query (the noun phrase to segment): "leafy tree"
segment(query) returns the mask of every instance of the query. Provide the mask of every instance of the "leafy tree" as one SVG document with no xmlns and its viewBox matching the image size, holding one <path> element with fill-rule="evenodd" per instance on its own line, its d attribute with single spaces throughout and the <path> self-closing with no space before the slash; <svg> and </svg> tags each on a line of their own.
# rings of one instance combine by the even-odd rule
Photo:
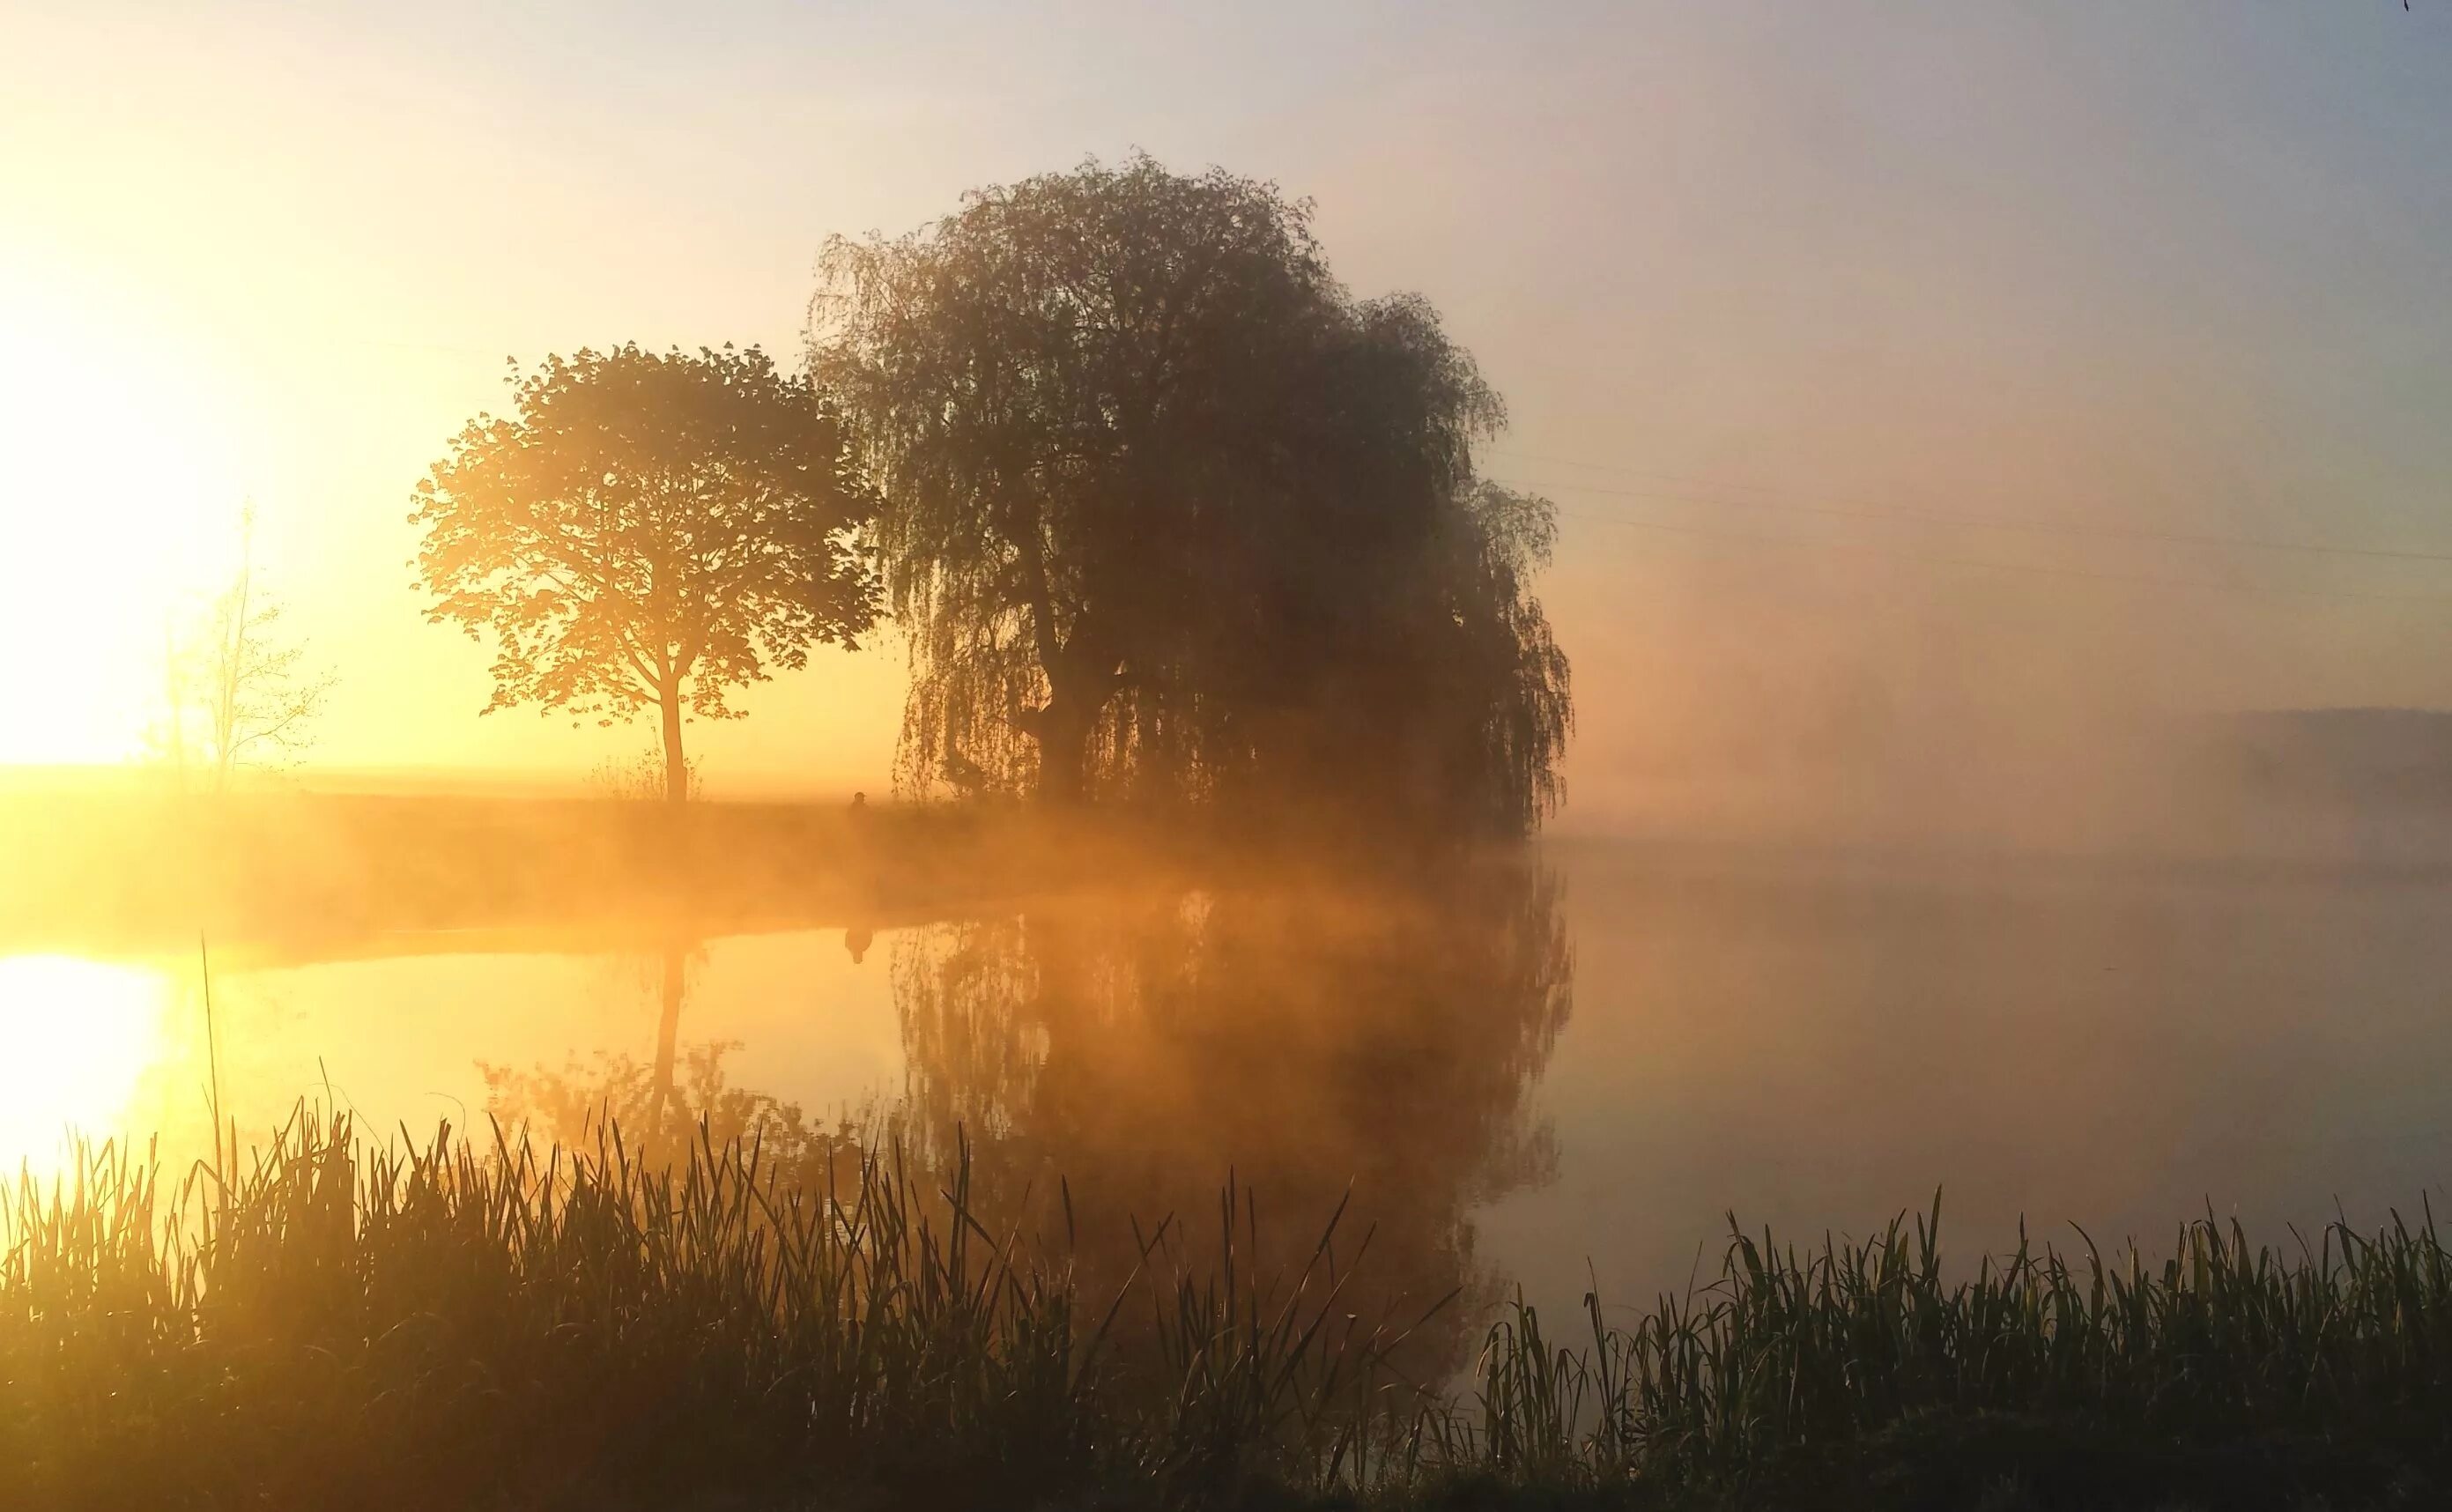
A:
<svg viewBox="0 0 2452 1512">
<path fill-rule="evenodd" d="M 496 637 L 491 710 L 528 702 L 613 724 L 653 707 L 661 717 L 666 799 L 682 802 L 691 777 L 682 740 L 683 717 L 738 718 L 727 694 L 780 668 L 801 668 L 813 644 L 855 646 L 879 613 L 875 578 L 855 540 L 870 499 L 846 468 L 841 426 L 804 379 L 781 374 L 761 349 L 654 353 L 629 344 L 604 352 L 584 350 L 513 378 L 516 415 L 474 419 L 417 487 L 411 522 L 425 527 L 419 583 L 437 598 L 427 617 Z"/>
<path fill-rule="evenodd" d="M 241 514 L 239 561 L 224 588 L 214 596 L 201 622 L 169 648 L 166 670 L 164 723 L 158 742 L 183 786 L 191 762 L 202 768 L 212 793 L 223 793 L 243 766 L 286 763 L 306 748 L 336 676 L 306 667 L 306 646 L 285 633 L 286 604 L 260 577 L 253 559 L 254 512 L 251 505 Z"/>
<path fill-rule="evenodd" d="M 1569 665 L 1531 587 L 1554 541 L 1553 507 L 1475 476 L 1473 446 L 1504 428 L 1504 407 L 1418 296 L 1338 306 L 1318 323 L 1307 359 L 1278 375 L 1269 426 L 1280 474 L 1249 500 L 1207 555 L 1225 565 L 1186 679 L 1199 695 L 1185 702 L 1213 790 L 1281 806 L 1295 800 L 1308 826 L 1332 818 L 1386 832 L 1522 835 L 1552 809 L 1562 791 L 1556 766 L 1572 725 Z"/>
<path fill-rule="evenodd" d="M 1006 786 L 1031 780 L 1050 799 L 1080 795 L 1086 763 L 1160 732 L 1156 719 L 1126 728 L 1106 717 L 1120 692 L 1159 693 L 1144 682 L 1164 664 L 1196 582 L 1191 533 L 1213 495 L 1236 482 L 1219 431 L 1260 378 L 1269 351 L 1323 297 L 1328 280 L 1299 212 L 1268 187 L 1220 173 L 1179 179 L 1142 158 L 1115 172 L 1096 166 L 971 194 L 959 213 L 900 241 L 835 239 L 821 258 L 825 288 L 813 310 L 813 369 L 844 401 L 862 459 L 888 503 L 879 526 L 888 596 L 912 637 L 914 678 L 904 727 L 904 771 L 921 784 L 973 767 Z"/>
<path fill-rule="evenodd" d="M 1143 156 L 973 192 L 954 214 L 903 238 L 830 242 L 811 314 L 812 370 L 843 404 L 858 456 L 882 495 L 878 535 L 889 601 L 911 636 L 914 673 L 900 754 L 906 782 L 1026 787 L 1059 802 L 1096 791 L 1191 797 L 1394 791 L 1412 812 L 1519 829 L 1551 803 L 1569 717 L 1565 665 L 1525 581 L 1547 548 L 1547 505 L 1493 493 L 1473 473 L 1472 446 L 1504 425 L 1503 407 L 1419 298 L 1354 301 L 1330 276 L 1302 203 L 1224 170 L 1178 176 Z M 1439 661 L 1425 654 L 1431 643 L 1470 640 L 1477 655 Z"/>
</svg>

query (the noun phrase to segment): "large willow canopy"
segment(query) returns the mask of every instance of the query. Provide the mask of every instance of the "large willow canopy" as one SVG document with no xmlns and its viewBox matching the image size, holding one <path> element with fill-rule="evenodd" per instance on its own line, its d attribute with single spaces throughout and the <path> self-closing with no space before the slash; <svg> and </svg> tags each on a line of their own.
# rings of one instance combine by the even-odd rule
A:
<svg viewBox="0 0 2452 1512">
<path fill-rule="evenodd" d="M 1529 586 L 1550 547 L 1550 506 L 1494 488 L 1474 474 L 1473 446 L 1504 426 L 1503 406 L 1420 298 L 1355 301 L 1327 272 L 1304 204 L 1221 170 L 1185 177 L 1140 157 L 973 192 L 954 214 L 906 236 L 830 243 L 811 317 L 812 373 L 841 403 L 857 455 L 884 500 L 877 533 L 889 600 L 911 640 L 914 668 L 900 757 L 905 785 L 1153 800 L 1307 805 L 1446 828 L 1521 833 L 1557 800 L 1556 766 L 1571 722 L 1566 665 Z"/>
</svg>

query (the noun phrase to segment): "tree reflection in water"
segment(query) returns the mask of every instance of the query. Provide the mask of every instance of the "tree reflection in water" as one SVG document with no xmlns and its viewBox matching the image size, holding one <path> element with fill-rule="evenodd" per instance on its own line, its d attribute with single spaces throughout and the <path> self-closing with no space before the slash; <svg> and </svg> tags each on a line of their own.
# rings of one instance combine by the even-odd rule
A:
<svg viewBox="0 0 2452 1512">
<path fill-rule="evenodd" d="M 908 1061 L 908 1137 L 939 1161 L 951 1154 L 959 1128 L 972 1144 L 981 1202 L 1061 1235 L 1066 1199 L 1084 1279 L 1117 1284 L 1140 1255 L 1133 1234 L 1172 1214 L 1185 1226 L 1181 1261 L 1198 1268 L 1218 1260 L 1220 1195 L 1230 1176 L 1259 1210 L 1239 1223 L 1237 1267 L 1288 1278 L 1301 1270 L 1336 1205 L 1352 1192 L 1336 1248 L 1346 1264 L 1367 1232 L 1371 1255 L 1353 1280 L 1354 1311 L 1409 1322 L 1441 1298 L 1462 1294 L 1413 1352 L 1421 1370 L 1452 1367 L 1468 1322 L 1496 1287 L 1474 1255 L 1472 1206 L 1554 1172 L 1555 1145 L 1527 1099 L 1571 1007 L 1572 964 L 1554 874 L 1527 861 L 1455 871 L 1401 890 L 1236 885 L 1168 898 L 1048 900 L 1011 919 L 929 926 L 899 943 L 894 979 Z"/>
<path fill-rule="evenodd" d="M 1571 1007 L 1572 965 L 1555 874 L 1527 859 L 1453 869 L 1398 889 L 1252 884 L 1038 900 L 1018 915 L 923 926 L 894 941 L 893 985 L 907 1064 L 901 1104 L 815 1122 L 797 1104 L 729 1084 L 723 1043 L 684 1048 L 679 1026 L 693 945 L 675 941 L 653 963 L 661 1016 L 654 1062 L 607 1055 L 554 1072 L 486 1069 L 495 1114 L 569 1138 L 609 1113 L 633 1149 L 676 1151 L 700 1135 L 759 1141 L 770 1161 L 810 1182 L 848 1175 L 861 1149 L 894 1145 L 900 1160 L 942 1173 L 969 1151 L 976 1217 L 1069 1261 L 1092 1296 L 1107 1296 L 1130 1276 L 1163 1220 L 1174 1243 L 1150 1263 L 1205 1272 L 1219 1262 L 1221 1195 L 1234 1183 L 1236 1269 L 1287 1282 L 1301 1272 L 1342 1201 L 1334 1252 L 1352 1312 L 1405 1325 L 1446 1298 L 1437 1324 L 1418 1331 L 1399 1366 L 1427 1377 L 1452 1370 L 1499 1280 L 1475 1259 L 1472 1208 L 1554 1172 L 1555 1145 L 1528 1101 Z"/>
<path fill-rule="evenodd" d="M 829 1178 L 855 1178 L 862 1152 L 889 1137 L 889 1117 L 877 1108 L 838 1110 L 831 1122 L 812 1118 L 800 1104 L 732 1084 L 724 1061 L 742 1047 L 739 1041 L 718 1040 L 685 1044 L 681 1033 L 689 987 L 706 954 L 702 944 L 682 934 L 668 936 L 659 954 L 623 961 L 621 969 L 650 996 L 657 1009 L 657 1042 L 652 1061 L 603 1050 L 562 1066 L 523 1069 L 481 1062 L 490 1115 L 506 1127 L 519 1127 L 564 1144 L 592 1144 L 602 1130 L 618 1125 L 624 1150 L 651 1164 L 685 1151 L 703 1136 L 719 1146 L 736 1141 L 760 1149 L 762 1166 L 802 1185 L 822 1187 Z"/>
</svg>

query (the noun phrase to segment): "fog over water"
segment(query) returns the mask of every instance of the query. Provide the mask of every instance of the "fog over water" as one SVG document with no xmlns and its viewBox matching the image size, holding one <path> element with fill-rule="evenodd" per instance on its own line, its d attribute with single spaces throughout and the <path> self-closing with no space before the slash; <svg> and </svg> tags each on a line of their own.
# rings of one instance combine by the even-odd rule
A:
<svg viewBox="0 0 2452 1512">
<path fill-rule="evenodd" d="M 301 1097 L 354 1109 L 371 1133 L 479 1127 L 489 1114 L 567 1139 L 603 1108 L 635 1128 L 710 1123 L 807 1152 L 840 1133 L 890 1134 L 919 1158 L 950 1163 L 967 1145 L 988 1201 L 1060 1235 L 1059 1177 L 1095 1268 L 1124 1263 L 1127 1219 L 1214 1222 L 1229 1172 L 1260 1204 L 1263 1256 L 1295 1264 L 1348 1192 L 1347 1241 L 1375 1227 L 1366 1269 L 1386 1296 L 1424 1303 L 1459 1291 L 1458 1326 L 1518 1284 L 1544 1305 L 1571 1309 L 1593 1283 L 1611 1303 L 1639 1305 L 1715 1266 L 1727 1214 L 1800 1239 L 1864 1230 L 1941 1192 L 1959 1253 L 2012 1243 L 2021 1213 L 2046 1238 L 2165 1245 L 2177 1223 L 2210 1206 L 2261 1231 L 2416 1205 L 2446 1169 L 2452 854 L 2435 845 L 2430 770 L 2366 720 L 2352 774 L 2323 721 L 2224 730 L 2224 781 L 2277 817 L 2254 833 L 2202 826 L 2114 850 L 2070 828 L 2057 848 L 1962 837 L 1678 834 L 1562 840 L 1396 888 L 1167 875 L 845 926 L 641 924 L 386 933 L 305 952 L 215 945 L 210 1056 L 195 953 L 10 947 L 0 958 L 0 1029 L 15 1043 L 0 1126 L 10 1160 L 56 1170 L 59 1124 L 160 1131 L 174 1163 L 201 1148 L 217 1063 L 225 1116 L 260 1130 Z M 2194 813 L 2227 813 L 2202 779 Z"/>
</svg>

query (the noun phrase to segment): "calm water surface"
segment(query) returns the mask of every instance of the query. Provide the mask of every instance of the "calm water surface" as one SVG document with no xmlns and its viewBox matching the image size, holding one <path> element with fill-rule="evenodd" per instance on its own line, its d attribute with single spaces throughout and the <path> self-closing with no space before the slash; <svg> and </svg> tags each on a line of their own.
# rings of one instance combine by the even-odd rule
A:
<svg viewBox="0 0 2452 1512">
<path fill-rule="evenodd" d="M 565 938 L 408 935 L 362 942 L 350 960 L 288 961 L 216 946 L 209 1054 L 198 961 L 0 956 L 0 1155 L 55 1169 L 62 1128 L 160 1130 L 172 1153 L 201 1146 L 215 1065 L 227 1113 L 256 1130 L 302 1097 L 346 1106 L 378 1130 L 519 1117 L 564 1133 L 590 1107 L 777 1129 L 890 1124 L 918 1147 L 952 1150 L 959 1127 L 983 1170 L 1012 1192 L 1066 1185 L 1085 1211 L 1208 1215 L 1230 1169 L 1294 1253 L 1350 1189 L 1349 1234 L 1375 1225 L 1374 1263 L 1409 1297 L 1463 1289 L 1473 1307 L 1520 1283 L 1536 1302 L 1572 1308 L 1592 1281 L 1614 1303 L 1642 1303 L 1714 1263 L 1727 1212 L 1799 1238 L 1864 1230 L 1939 1189 L 1960 1245 L 2007 1243 L 2022 1212 L 2047 1235 L 2165 1243 L 2173 1224 L 2208 1206 L 2262 1229 L 2416 1204 L 2452 1167 L 2452 887 L 2427 878 L 2246 866 L 2160 866 L 1564 843 L 1533 867 L 1496 867 L 1396 899 L 1253 889 L 1042 899 L 1015 914 L 889 929 L 816 929 L 701 939 L 672 926 Z"/>
</svg>

